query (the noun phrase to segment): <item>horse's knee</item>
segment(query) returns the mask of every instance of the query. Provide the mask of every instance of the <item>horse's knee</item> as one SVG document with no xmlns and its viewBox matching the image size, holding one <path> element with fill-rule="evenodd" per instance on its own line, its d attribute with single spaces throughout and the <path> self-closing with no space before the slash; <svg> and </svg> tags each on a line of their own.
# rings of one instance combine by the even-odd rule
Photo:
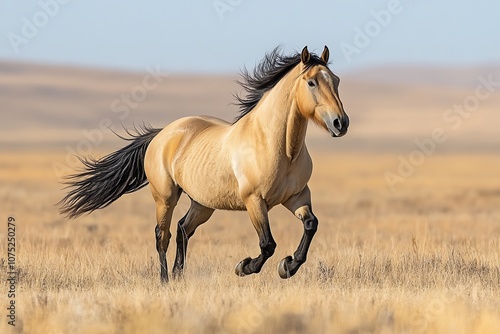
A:
<svg viewBox="0 0 500 334">
<path fill-rule="evenodd" d="M 313 215 L 309 217 L 308 217 L 303 221 L 305 232 L 308 235 L 313 235 L 316 233 L 318 226 L 319 223 L 317 218 Z"/>
<path fill-rule="evenodd" d="M 270 240 L 270 241 L 263 243 L 261 243 L 260 247 L 262 251 L 262 252 L 266 257 L 270 257 L 274 254 L 276 247 L 277 246 L 275 241 L 274 240 Z"/>
</svg>

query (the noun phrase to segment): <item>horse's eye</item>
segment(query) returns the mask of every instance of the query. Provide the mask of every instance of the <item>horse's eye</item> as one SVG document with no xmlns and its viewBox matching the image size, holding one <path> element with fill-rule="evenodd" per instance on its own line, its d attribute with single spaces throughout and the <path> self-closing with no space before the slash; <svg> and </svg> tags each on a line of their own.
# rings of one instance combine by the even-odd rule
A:
<svg viewBox="0 0 500 334">
<path fill-rule="evenodd" d="M 308 83 L 309 87 L 315 87 L 316 85 L 314 81 L 315 80 L 308 80 Z"/>
</svg>

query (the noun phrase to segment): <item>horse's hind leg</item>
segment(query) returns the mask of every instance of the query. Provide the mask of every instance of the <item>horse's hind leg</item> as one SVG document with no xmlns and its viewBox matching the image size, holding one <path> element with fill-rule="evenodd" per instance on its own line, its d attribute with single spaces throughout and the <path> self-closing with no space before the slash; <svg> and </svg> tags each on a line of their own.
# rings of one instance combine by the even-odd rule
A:
<svg viewBox="0 0 500 334">
<path fill-rule="evenodd" d="M 186 214 L 178 223 L 176 240 L 177 244 L 177 249 L 173 272 L 174 277 L 178 277 L 182 276 L 185 264 L 185 260 L 187 249 L 188 241 L 195 231 L 197 227 L 206 222 L 210 218 L 214 211 L 214 210 L 206 207 L 192 200 L 191 201 L 191 206 Z"/>
<path fill-rule="evenodd" d="M 307 187 L 300 193 L 292 197 L 282 204 L 303 222 L 304 230 L 303 236 L 297 249 L 294 254 L 294 257 L 288 256 L 281 261 L 278 267 L 278 272 L 281 278 L 285 279 L 289 278 L 295 274 L 303 263 L 305 263 L 311 242 L 317 230 L 318 225 L 318 221 L 311 209 L 311 197 L 309 188 Z"/>
<path fill-rule="evenodd" d="M 168 282 L 168 272 L 167 267 L 166 254 L 171 236 L 170 230 L 170 226 L 173 213 L 175 207 L 181 194 L 181 190 L 172 185 L 172 187 L 160 194 L 152 185 L 151 188 L 156 204 L 156 212 L 157 224 L 155 228 L 156 246 L 159 256 L 161 280 L 163 283 Z"/>
</svg>

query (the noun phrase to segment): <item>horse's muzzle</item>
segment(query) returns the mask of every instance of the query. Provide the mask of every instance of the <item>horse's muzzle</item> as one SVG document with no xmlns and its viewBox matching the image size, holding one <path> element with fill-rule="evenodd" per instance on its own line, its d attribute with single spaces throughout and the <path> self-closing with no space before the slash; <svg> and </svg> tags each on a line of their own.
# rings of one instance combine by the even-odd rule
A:
<svg viewBox="0 0 500 334">
<path fill-rule="evenodd" d="M 326 123 L 328 130 L 332 136 L 333 137 L 341 137 L 346 134 L 349 126 L 349 119 L 348 115 L 344 113 L 342 116 L 338 116 L 330 120 L 330 122 L 326 122 Z"/>
</svg>

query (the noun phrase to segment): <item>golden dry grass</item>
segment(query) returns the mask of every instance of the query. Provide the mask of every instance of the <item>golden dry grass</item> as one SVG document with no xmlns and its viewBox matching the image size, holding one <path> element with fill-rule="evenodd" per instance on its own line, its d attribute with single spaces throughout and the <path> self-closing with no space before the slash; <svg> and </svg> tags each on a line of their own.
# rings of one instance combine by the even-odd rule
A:
<svg viewBox="0 0 500 334">
<path fill-rule="evenodd" d="M 315 170 L 310 184 L 313 195 L 314 210 L 320 221 L 320 228 L 310 250 L 308 261 L 293 279 L 282 281 L 275 270 L 278 261 L 295 250 L 302 231 L 300 223 L 281 207 L 271 210 L 272 229 L 279 248 L 259 275 L 239 279 L 233 272 L 234 265 L 246 256 L 258 254 L 258 239 L 245 213 L 219 212 L 195 234 L 189 247 L 186 278 L 161 287 L 154 243 L 154 204 L 147 189 L 123 198 L 111 207 L 75 221 L 68 221 L 59 216 L 53 204 L 63 196 L 50 165 L 65 158 L 60 152 L 43 151 L 5 152 L 0 155 L 0 196 L 2 220 L 13 214 L 17 221 L 17 268 L 19 276 L 17 291 L 17 331 L 29 333 L 333 333 L 498 333 L 500 329 L 500 183 L 498 176 L 500 157 L 489 155 L 437 155 L 429 157 L 414 175 L 392 192 L 385 183 L 384 171 L 396 169 L 397 155 L 354 154 L 313 151 Z M 6 223 L 2 223 L 0 246 L 2 292 L 7 290 L 5 273 Z M 178 207 L 174 219 L 178 220 L 187 208 L 185 197 Z M 1 316 L 0 333 L 7 333 L 12 330 Z M 6 295 L 2 293 L 2 308 L 5 312 Z M 173 238 L 169 254 L 169 264 L 172 260 Z"/>
</svg>

